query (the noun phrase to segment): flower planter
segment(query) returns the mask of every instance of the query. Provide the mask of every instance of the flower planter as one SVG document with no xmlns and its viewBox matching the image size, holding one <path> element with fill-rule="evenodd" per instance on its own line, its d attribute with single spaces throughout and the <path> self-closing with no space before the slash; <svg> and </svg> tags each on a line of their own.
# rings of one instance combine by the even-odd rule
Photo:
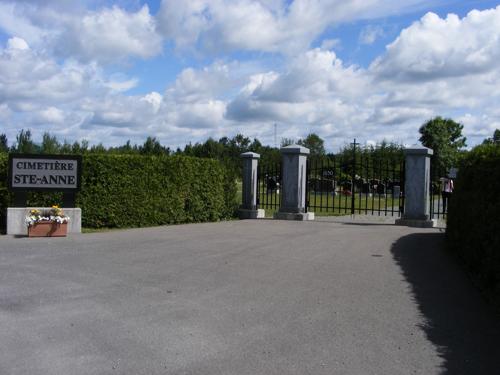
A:
<svg viewBox="0 0 500 375">
<path fill-rule="evenodd" d="M 38 222 L 28 227 L 28 237 L 65 237 L 67 234 L 67 223 L 47 222 Z"/>
</svg>

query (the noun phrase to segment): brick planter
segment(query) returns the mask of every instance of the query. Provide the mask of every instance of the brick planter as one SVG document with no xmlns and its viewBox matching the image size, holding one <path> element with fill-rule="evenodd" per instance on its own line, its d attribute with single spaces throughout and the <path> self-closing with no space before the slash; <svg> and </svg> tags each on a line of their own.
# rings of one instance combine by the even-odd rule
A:
<svg viewBox="0 0 500 375">
<path fill-rule="evenodd" d="M 67 234 L 67 223 L 62 223 L 62 224 L 54 222 L 40 222 L 28 227 L 28 237 L 65 237 Z"/>
</svg>

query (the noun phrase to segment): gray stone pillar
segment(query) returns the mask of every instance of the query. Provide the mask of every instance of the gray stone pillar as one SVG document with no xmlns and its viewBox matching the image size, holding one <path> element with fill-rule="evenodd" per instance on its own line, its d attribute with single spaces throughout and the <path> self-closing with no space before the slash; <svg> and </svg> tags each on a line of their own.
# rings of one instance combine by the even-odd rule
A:
<svg viewBox="0 0 500 375">
<path fill-rule="evenodd" d="M 405 149 L 405 157 L 406 161 L 405 172 L 405 191 L 404 214 L 401 219 L 396 220 L 396 224 L 414 227 L 433 227 L 437 224 L 430 216 L 430 198 L 429 194 L 430 180 L 430 158 L 434 151 L 425 147 L 413 147 Z"/>
<path fill-rule="evenodd" d="M 253 219 L 265 217 L 265 211 L 262 209 L 257 209 L 257 183 L 258 160 L 260 157 L 259 153 L 247 152 L 240 155 L 243 159 L 242 193 L 242 204 L 239 210 L 239 215 L 240 219 Z"/>
<path fill-rule="evenodd" d="M 291 145 L 286 147 L 281 148 L 282 158 L 282 187 L 281 185 L 282 198 L 280 210 L 274 214 L 274 219 L 291 220 L 314 220 L 314 213 L 305 213 L 306 201 L 307 156 L 311 152 L 307 148 L 297 145 Z"/>
</svg>

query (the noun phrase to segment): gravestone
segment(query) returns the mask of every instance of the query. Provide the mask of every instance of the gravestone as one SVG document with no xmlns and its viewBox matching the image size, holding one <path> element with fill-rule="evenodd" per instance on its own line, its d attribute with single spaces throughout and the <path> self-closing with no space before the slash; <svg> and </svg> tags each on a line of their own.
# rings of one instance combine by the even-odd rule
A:
<svg viewBox="0 0 500 375">
<path fill-rule="evenodd" d="M 361 191 L 362 191 L 362 194 L 369 195 L 371 196 L 371 188 L 369 183 L 368 182 L 364 182 L 366 183 L 363 183 Z"/>
<path fill-rule="evenodd" d="M 401 190 L 399 185 L 395 185 L 394 184 L 392 193 L 393 199 L 399 199 L 399 198 L 401 194 Z"/>
<path fill-rule="evenodd" d="M 386 193 L 386 185 L 383 183 L 379 183 L 377 186 L 377 194 L 385 197 Z"/>
</svg>

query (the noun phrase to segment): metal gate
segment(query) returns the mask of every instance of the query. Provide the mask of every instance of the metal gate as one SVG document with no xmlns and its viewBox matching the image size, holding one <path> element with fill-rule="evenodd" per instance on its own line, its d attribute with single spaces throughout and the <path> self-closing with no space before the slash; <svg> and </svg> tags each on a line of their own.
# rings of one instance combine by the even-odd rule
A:
<svg viewBox="0 0 500 375">
<path fill-rule="evenodd" d="M 400 158 L 378 158 L 368 152 L 357 153 L 354 149 L 352 155 L 332 155 L 310 158 L 308 163 L 307 196 L 307 210 L 320 214 L 364 214 L 384 216 L 401 216 L 404 208 L 404 161 Z"/>
<path fill-rule="evenodd" d="M 390 157 L 376 157 L 374 153 L 356 150 L 357 143 L 355 141 L 352 154 L 315 156 L 309 158 L 307 164 L 306 199 L 306 210 L 322 215 L 364 214 L 368 215 L 401 216 L 404 208 L 404 159 L 402 155 Z M 264 161 L 259 164 L 257 180 L 257 207 L 268 210 L 278 210 L 281 205 L 282 171 L 281 161 L 277 162 Z"/>
<path fill-rule="evenodd" d="M 257 180 L 257 208 L 260 208 L 270 210 L 278 210 L 281 204 L 281 195 L 282 177 L 281 162 L 265 162 L 260 164 L 259 164 Z"/>
</svg>

